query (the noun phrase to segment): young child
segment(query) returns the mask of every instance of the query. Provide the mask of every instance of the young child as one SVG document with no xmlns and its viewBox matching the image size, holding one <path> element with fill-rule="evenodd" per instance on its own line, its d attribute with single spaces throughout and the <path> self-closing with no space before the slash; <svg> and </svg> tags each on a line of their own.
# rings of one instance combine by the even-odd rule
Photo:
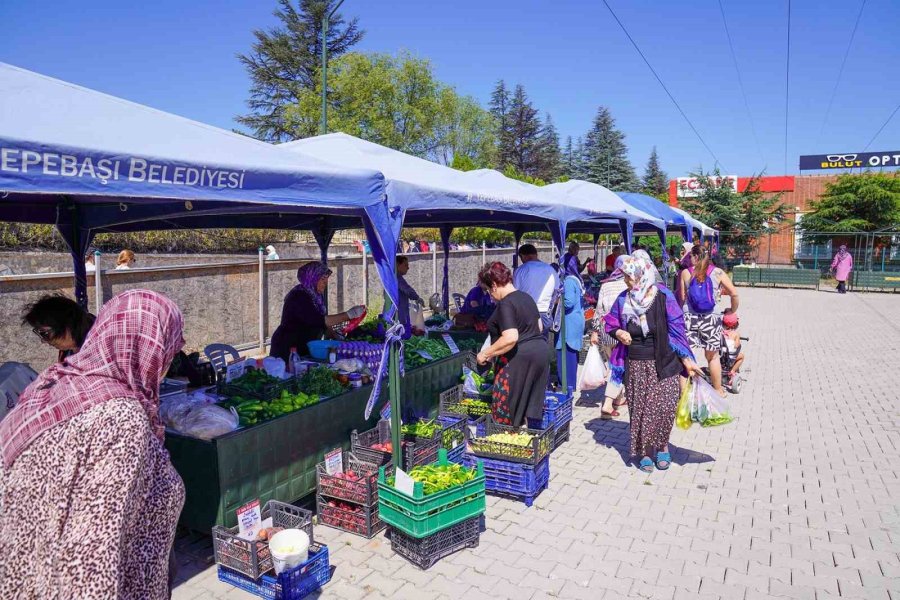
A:
<svg viewBox="0 0 900 600">
<path fill-rule="evenodd" d="M 740 367 L 745 357 L 741 349 L 741 343 L 740 334 L 738 330 L 739 324 L 739 319 L 736 313 L 731 312 L 723 316 L 723 326 L 726 345 L 729 356 L 732 362 L 731 373 L 732 376 L 740 371 Z"/>
</svg>

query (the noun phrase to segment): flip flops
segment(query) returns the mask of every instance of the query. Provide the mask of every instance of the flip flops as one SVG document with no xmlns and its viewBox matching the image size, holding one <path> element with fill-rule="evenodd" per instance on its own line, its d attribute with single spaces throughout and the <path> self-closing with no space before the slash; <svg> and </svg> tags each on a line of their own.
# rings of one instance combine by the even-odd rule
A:
<svg viewBox="0 0 900 600">
<path fill-rule="evenodd" d="M 656 459 L 656 468 L 660 470 L 666 470 L 670 467 L 671 463 L 671 456 L 669 452 L 658 452 Z"/>
<path fill-rule="evenodd" d="M 641 459 L 639 465 L 639 469 L 646 473 L 652 473 L 654 468 L 654 463 L 649 457 L 645 457 Z"/>
</svg>

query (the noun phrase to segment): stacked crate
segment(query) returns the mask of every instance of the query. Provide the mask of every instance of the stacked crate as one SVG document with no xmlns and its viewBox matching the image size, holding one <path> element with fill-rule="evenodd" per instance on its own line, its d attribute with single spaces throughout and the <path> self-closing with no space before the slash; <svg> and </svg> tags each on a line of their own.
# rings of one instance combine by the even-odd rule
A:
<svg viewBox="0 0 900 600">
<path fill-rule="evenodd" d="M 379 465 L 361 460 L 352 454 L 344 454 L 341 474 L 328 475 L 325 462 L 317 464 L 317 512 L 319 523 L 368 538 L 372 537 L 385 526 L 378 515 L 378 490 L 377 481 Z"/>
</svg>

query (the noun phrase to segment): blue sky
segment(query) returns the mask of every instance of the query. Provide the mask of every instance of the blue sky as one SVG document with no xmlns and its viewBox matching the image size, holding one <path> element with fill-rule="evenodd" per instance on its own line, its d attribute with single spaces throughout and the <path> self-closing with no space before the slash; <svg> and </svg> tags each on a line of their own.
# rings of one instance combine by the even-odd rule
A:
<svg viewBox="0 0 900 600">
<path fill-rule="evenodd" d="M 497 79 L 523 84 L 539 111 L 550 112 L 563 136 L 584 134 L 598 105 L 608 105 L 628 138 L 632 161 L 640 173 L 654 144 L 670 177 L 685 175 L 696 166 L 712 167 L 714 163 L 599 0 L 458 0 L 454 2 L 346 0 L 341 13 L 358 17 L 367 34 L 358 50 L 394 53 L 402 49 L 431 60 L 439 78 L 485 103 Z M 274 0 L 160 1 L 138 3 L 104 0 L 88 2 L 45 0 L 41 2 L 0 2 L 0 60 L 224 128 L 234 127 L 233 116 L 243 112 L 249 81 L 235 55 L 250 48 L 253 29 L 274 26 Z M 723 0 L 760 144 L 755 143 L 728 47 L 717 0 L 609 0 L 614 9 L 729 174 L 748 175 L 766 168 L 770 176 L 784 173 L 785 66 L 787 0 Z M 797 155 L 861 151 L 900 100 L 900 1 L 868 0 L 827 125 L 822 130 L 825 111 L 861 0 L 793 0 L 787 173 L 797 173 Z M 872 144 L 870 150 L 900 150 L 900 113 Z"/>
</svg>

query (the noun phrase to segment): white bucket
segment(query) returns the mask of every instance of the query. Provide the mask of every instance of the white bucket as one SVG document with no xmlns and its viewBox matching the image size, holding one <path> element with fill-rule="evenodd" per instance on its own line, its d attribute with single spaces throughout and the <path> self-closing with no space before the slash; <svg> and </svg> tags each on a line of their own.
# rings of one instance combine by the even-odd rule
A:
<svg viewBox="0 0 900 600">
<path fill-rule="evenodd" d="M 269 542 L 269 546 L 276 575 L 289 570 L 307 561 L 310 542 L 308 534 L 300 529 L 286 529 L 275 534 Z"/>
</svg>

